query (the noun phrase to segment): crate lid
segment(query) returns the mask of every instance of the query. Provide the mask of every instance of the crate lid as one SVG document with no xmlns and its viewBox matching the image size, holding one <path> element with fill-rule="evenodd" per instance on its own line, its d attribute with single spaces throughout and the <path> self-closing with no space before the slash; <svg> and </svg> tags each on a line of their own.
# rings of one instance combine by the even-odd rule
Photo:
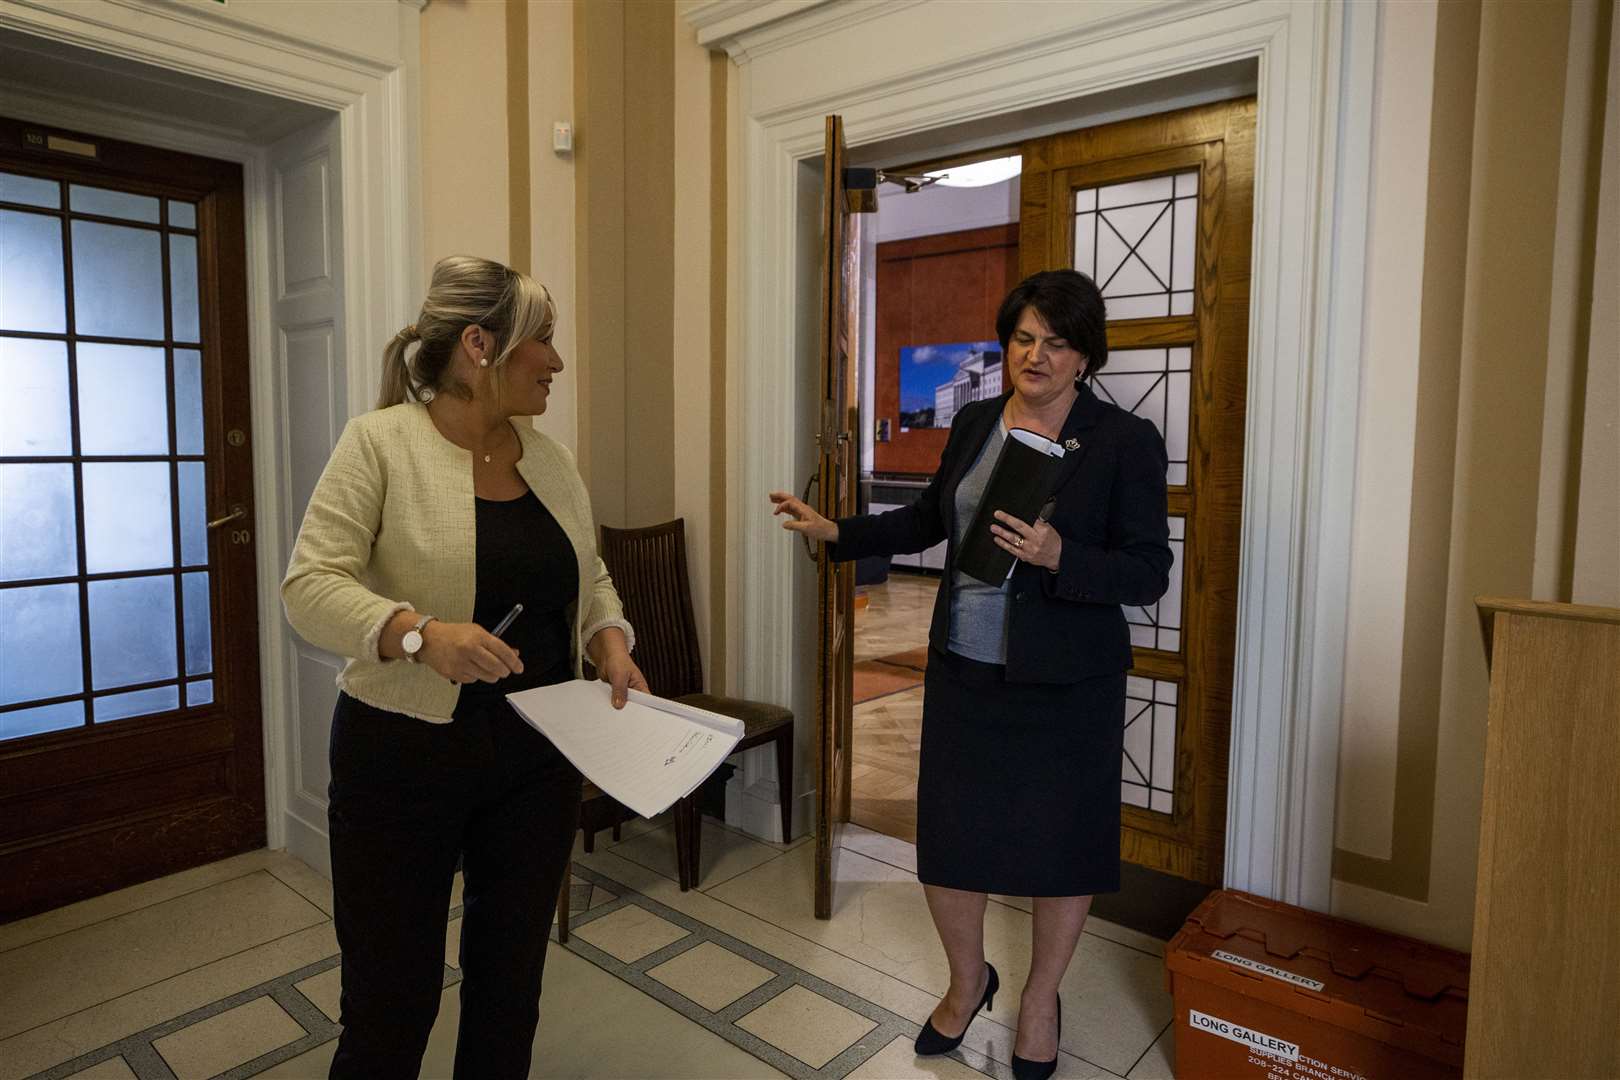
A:
<svg viewBox="0 0 1620 1080">
<path fill-rule="evenodd" d="M 1259 998 L 1435 1059 L 1460 1064 L 1466 1017 L 1469 959 L 1468 955 L 1242 892 L 1221 889 L 1209 895 L 1165 949 L 1169 974 L 1194 977 L 1227 991 Z"/>
</svg>

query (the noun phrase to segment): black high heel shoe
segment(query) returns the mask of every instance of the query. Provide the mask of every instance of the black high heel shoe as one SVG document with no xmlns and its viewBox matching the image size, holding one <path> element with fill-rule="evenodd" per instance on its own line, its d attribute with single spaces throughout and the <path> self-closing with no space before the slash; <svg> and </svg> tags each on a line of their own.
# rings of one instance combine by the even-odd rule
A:
<svg viewBox="0 0 1620 1080">
<path fill-rule="evenodd" d="M 988 974 L 985 992 L 979 1004 L 969 1018 L 961 1033 L 954 1037 L 943 1036 L 932 1024 L 931 1019 L 926 1023 L 914 1042 L 915 1053 L 920 1056 L 932 1056 L 946 1054 L 957 1048 L 962 1042 L 968 1027 L 979 1011 L 993 1007 L 993 998 L 999 987 L 999 977 L 993 965 L 986 963 Z"/>
<path fill-rule="evenodd" d="M 1048 1080 L 1056 1072 L 1057 1056 L 1048 1061 L 1034 1061 L 1022 1058 L 1014 1054 L 1011 1061 L 1012 1071 L 1015 1080 Z M 1061 996 L 1057 995 L 1057 1018 L 1058 1040 L 1061 1045 Z"/>
</svg>

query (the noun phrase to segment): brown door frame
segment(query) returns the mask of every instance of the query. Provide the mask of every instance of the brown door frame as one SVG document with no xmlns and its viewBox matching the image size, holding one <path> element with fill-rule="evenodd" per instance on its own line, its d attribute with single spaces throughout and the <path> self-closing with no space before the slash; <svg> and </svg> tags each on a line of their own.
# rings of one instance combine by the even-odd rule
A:
<svg viewBox="0 0 1620 1080">
<path fill-rule="evenodd" d="M 245 369 L 249 349 L 243 173 L 239 164 L 0 118 L 0 168 L 196 203 L 205 427 L 206 509 L 215 518 L 241 505 L 249 528 L 209 531 L 214 699 L 210 705 L 0 742 L 0 819 L 44 824 L 42 831 L 10 830 L 0 841 L 0 920 L 13 918 L 264 845 L 266 829 L 262 707 L 260 697 L 250 395 Z M 93 158 L 51 150 L 52 135 L 95 147 Z M 81 633 L 89 631 L 81 602 Z"/>
</svg>

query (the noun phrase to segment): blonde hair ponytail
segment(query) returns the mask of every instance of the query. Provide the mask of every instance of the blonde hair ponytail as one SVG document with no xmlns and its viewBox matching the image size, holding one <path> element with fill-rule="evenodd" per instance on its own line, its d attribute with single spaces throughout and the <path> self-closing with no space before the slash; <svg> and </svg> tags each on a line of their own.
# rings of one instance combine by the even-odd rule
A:
<svg viewBox="0 0 1620 1080">
<path fill-rule="evenodd" d="M 415 324 L 399 331 L 384 349 L 382 384 L 378 407 L 383 408 L 413 399 L 415 395 L 405 357 L 406 347 L 418 339 Z"/>
<path fill-rule="evenodd" d="M 399 331 L 384 349 L 382 383 L 377 407 L 385 408 L 408 401 L 427 401 L 441 391 L 470 398 L 470 388 L 451 374 L 451 361 L 465 327 L 476 324 L 492 336 L 496 345 L 491 367 L 499 368 L 525 339 L 548 340 L 555 322 L 555 308 L 547 290 L 533 279 L 492 260 L 471 256 L 448 256 L 435 265 L 429 289 L 416 323 Z M 406 349 L 414 342 L 420 344 L 411 357 L 406 358 Z"/>
</svg>

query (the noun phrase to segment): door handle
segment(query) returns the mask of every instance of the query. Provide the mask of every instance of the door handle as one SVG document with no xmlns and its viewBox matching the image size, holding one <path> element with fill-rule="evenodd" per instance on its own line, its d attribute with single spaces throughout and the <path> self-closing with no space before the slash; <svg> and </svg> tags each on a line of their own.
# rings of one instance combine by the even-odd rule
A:
<svg viewBox="0 0 1620 1080">
<path fill-rule="evenodd" d="M 215 529 L 232 521 L 245 517 L 247 513 L 245 506 L 241 504 L 234 504 L 231 508 L 231 512 L 224 516 L 209 521 L 205 524 L 208 529 Z"/>
<path fill-rule="evenodd" d="M 809 477 L 800 500 L 808 505 L 811 491 L 817 484 L 819 480 L 819 469 Z M 808 557 L 814 562 L 819 562 L 817 552 L 811 540 L 806 534 L 801 532 L 800 537 L 803 542 Z"/>
</svg>

